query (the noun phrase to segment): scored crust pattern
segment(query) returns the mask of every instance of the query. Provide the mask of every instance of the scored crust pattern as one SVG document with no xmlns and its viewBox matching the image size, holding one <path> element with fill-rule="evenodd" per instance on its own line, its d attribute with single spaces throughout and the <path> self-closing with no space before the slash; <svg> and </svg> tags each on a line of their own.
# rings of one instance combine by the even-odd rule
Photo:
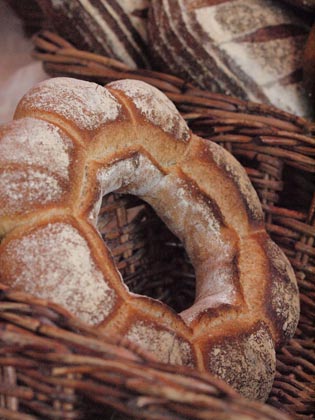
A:
<svg viewBox="0 0 315 420">
<path fill-rule="evenodd" d="M 271 0 L 151 0 L 148 28 L 149 45 L 157 62 L 163 70 L 167 69 L 172 73 L 194 83 L 201 88 L 232 95 L 247 100 L 269 103 L 279 108 L 304 117 L 312 117 L 312 105 L 305 92 L 302 81 L 302 57 L 307 35 L 310 29 L 309 24 L 286 6 Z"/>
<path fill-rule="evenodd" d="M 89 51 L 117 59 L 127 64 L 132 68 L 141 67 L 149 67 L 148 53 L 146 43 L 147 36 L 146 25 L 147 10 L 149 6 L 149 0 L 73 0 L 69 1 L 59 0 L 37 0 L 48 23 L 56 32 L 69 41 L 77 48 Z"/>
<path fill-rule="evenodd" d="M 17 107 L 14 121 L 0 127 L 0 231 L 2 238 L 0 249 L 0 280 L 10 286 L 58 303 L 83 320 L 103 332 L 121 334 L 152 352 L 160 361 L 184 365 L 211 371 L 224 379 L 247 397 L 264 400 L 270 391 L 275 371 L 275 348 L 293 335 L 298 321 L 299 303 L 295 276 L 286 257 L 266 233 L 258 198 L 244 170 L 236 160 L 219 146 L 193 135 L 172 103 L 158 90 L 140 81 L 125 80 L 111 83 L 104 88 L 93 83 L 65 78 L 55 78 L 41 83 L 24 96 Z M 196 296 L 194 305 L 179 314 L 157 300 L 129 292 L 97 230 L 97 219 L 103 195 L 113 191 L 134 194 L 149 203 L 169 228 L 183 243 L 196 271 Z"/>
</svg>

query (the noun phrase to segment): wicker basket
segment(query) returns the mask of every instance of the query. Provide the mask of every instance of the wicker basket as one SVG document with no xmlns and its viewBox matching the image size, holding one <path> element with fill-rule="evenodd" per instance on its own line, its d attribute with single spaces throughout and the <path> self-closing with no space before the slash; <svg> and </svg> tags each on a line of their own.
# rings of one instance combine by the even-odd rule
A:
<svg viewBox="0 0 315 420">
<path fill-rule="evenodd" d="M 312 123 L 265 105 L 250 103 L 226 96 L 202 91 L 173 76 L 145 70 L 131 70 L 125 65 L 114 60 L 78 50 L 55 34 L 44 32 L 34 38 L 36 49 L 34 55 L 43 61 L 46 71 L 53 76 L 64 75 L 90 80 L 103 84 L 116 79 L 131 78 L 147 81 L 165 92 L 176 105 L 195 133 L 221 144 L 237 157 L 244 166 L 260 197 L 264 209 L 267 229 L 289 258 L 298 278 L 301 296 L 301 318 L 295 337 L 278 352 L 276 379 L 267 404 L 250 402 L 241 397 L 226 384 L 208 374 L 202 374 L 187 368 L 159 364 L 153 357 L 121 337 L 97 336 L 94 330 L 83 324 L 57 305 L 1 287 L 0 316 L 0 366 L 2 379 L 0 387 L 0 417 L 7 419 L 124 419 L 135 418 L 158 419 L 243 419 L 314 419 L 315 395 L 315 249 L 314 245 L 315 231 L 315 127 Z M 194 294 L 194 272 L 182 246 L 157 217 L 150 207 L 135 197 L 113 194 L 104 198 L 100 223 L 100 229 L 128 286 L 132 291 L 160 299 L 178 311 L 190 305 Z M 175 289 L 175 282 L 180 276 L 183 287 Z"/>
</svg>

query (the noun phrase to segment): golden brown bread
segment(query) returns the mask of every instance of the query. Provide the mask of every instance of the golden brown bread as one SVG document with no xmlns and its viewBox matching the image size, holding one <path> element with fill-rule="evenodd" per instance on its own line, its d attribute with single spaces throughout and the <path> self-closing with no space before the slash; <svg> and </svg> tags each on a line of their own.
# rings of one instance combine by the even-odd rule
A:
<svg viewBox="0 0 315 420">
<path fill-rule="evenodd" d="M 23 97 L 17 108 L 14 121 L 2 127 L 0 133 L 0 229 L 3 239 L 0 248 L 0 280 L 11 286 L 59 303 L 88 323 L 94 325 L 102 331 L 120 333 L 151 351 L 163 362 L 186 365 L 213 372 L 227 381 L 247 397 L 265 400 L 271 388 L 275 370 L 275 347 L 293 335 L 298 321 L 299 303 L 296 279 L 287 258 L 267 234 L 264 227 L 262 210 L 257 196 L 243 168 L 229 153 L 219 146 L 192 134 L 173 104 L 158 90 L 140 81 L 123 80 L 111 83 L 104 88 L 93 83 L 65 78 L 55 78 L 40 84 Z M 112 191 L 135 194 L 150 203 L 165 223 L 183 242 L 196 271 L 196 297 L 194 305 L 179 314 L 157 300 L 131 293 L 124 284 L 107 248 L 98 233 L 96 225 L 102 196 Z"/>
</svg>

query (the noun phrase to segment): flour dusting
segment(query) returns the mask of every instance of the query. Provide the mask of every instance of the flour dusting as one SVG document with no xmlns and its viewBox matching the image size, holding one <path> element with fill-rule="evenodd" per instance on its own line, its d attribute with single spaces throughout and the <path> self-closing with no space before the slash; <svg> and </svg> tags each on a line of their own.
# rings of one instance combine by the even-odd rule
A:
<svg viewBox="0 0 315 420">
<path fill-rule="evenodd" d="M 13 240 L 6 246 L 5 251 L 1 256 L 0 260 L 6 261 L 6 266 L 10 265 L 11 274 L 16 279 L 11 286 L 21 288 L 32 295 L 51 300 L 62 305 L 68 310 L 89 324 L 96 324 L 100 322 L 112 311 L 115 301 L 115 294 L 106 281 L 101 271 L 95 263 L 91 255 L 91 251 L 87 242 L 80 232 L 71 225 L 64 223 L 50 223 L 17 240 Z"/>
<path fill-rule="evenodd" d="M 296 329 L 299 318 L 300 303 L 299 302 L 299 294 L 295 275 L 291 265 L 283 252 L 271 239 L 267 239 L 266 244 L 266 252 L 270 261 L 271 271 L 271 284 L 270 288 L 271 296 L 271 305 L 276 315 L 278 325 L 280 325 L 282 330 L 281 333 L 286 340 L 292 337 Z"/>
<path fill-rule="evenodd" d="M 5 165 L 13 163 L 32 165 L 46 169 L 51 173 L 65 180 L 69 180 L 69 175 L 70 153 L 73 147 L 72 140 L 56 126 L 45 121 L 32 118 L 23 118 L 2 126 L 2 137 L 0 134 L 0 160 L 1 164 Z"/>
<path fill-rule="evenodd" d="M 263 325 L 257 326 L 255 331 L 242 335 L 231 337 L 227 337 L 219 343 L 213 345 L 209 353 L 209 370 L 216 375 L 223 379 L 233 387 L 239 391 L 244 396 L 250 398 L 264 401 L 267 397 L 271 389 L 275 372 L 275 354 L 273 342 L 267 326 Z"/>
<path fill-rule="evenodd" d="M 159 361 L 178 365 L 193 366 L 193 356 L 190 344 L 177 336 L 174 332 L 162 329 L 153 323 L 148 324 L 142 321 L 137 321 L 130 329 L 127 334 L 127 338 L 139 344 L 152 353 L 157 357 Z"/>
<path fill-rule="evenodd" d="M 237 185 L 239 187 L 241 194 L 247 205 L 253 217 L 257 220 L 263 220 L 263 213 L 261 205 L 258 196 L 249 179 L 244 169 L 238 161 L 228 152 L 222 147 L 213 142 L 207 142 L 207 147 L 210 151 L 215 162 L 221 169 L 225 170 Z"/>
<path fill-rule="evenodd" d="M 105 123 L 116 120 L 119 117 L 121 106 L 115 98 L 109 91 L 98 84 L 70 78 L 62 77 L 50 79 L 39 84 L 25 95 L 18 106 L 32 110 L 39 110 L 56 113 L 67 120 L 74 123 L 81 129 L 93 130 Z"/>
<path fill-rule="evenodd" d="M 25 212 L 31 210 L 35 210 L 41 206 L 50 203 L 57 202 L 61 197 L 64 191 L 64 190 L 59 181 L 53 176 L 39 170 L 29 168 L 23 169 L 4 170 L 0 171 L 0 216 L 11 214 L 12 215 L 21 212 Z"/>
<path fill-rule="evenodd" d="M 89 219 L 95 226 L 96 224 L 101 205 L 102 197 L 111 192 L 120 190 L 126 193 L 137 195 L 139 197 L 149 194 L 156 184 L 160 181 L 163 176 L 163 174 L 153 163 L 149 158 L 144 155 L 138 154 L 126 159 L 117 161 L 108 166 L 99 169 L 96 176 L 99 189 L 99 195 L 94 202 L 92 210 L 89 214 Z"/>
<path fill-rule="evenodd" d="M 156 88 L 142 81 L 126 79 L 113 82 L 106 86 L 121 91 L 132 100 L 136 107 L 146 119 L 166 132 L 175 136 L 176 140 L 188 141 L 190 137 L 189 129 L 185 121 L 181 116 L 173 103 L 160 91 Z"/>
<path fill-rule="evenodd" d="M 209 236 L 209 243 L 215 240 L 220 241 L 220 236 L 221 222 L 216 216 L 211 205 L 210 200 L 206 201 L 198 189 L 194 185 L 190 185 L 185 181 L 175 174 L 171 173 L 163 178 L 152 191 L 150 195 L 158 198 L 156 205 L 156 210 L 161 218 L 165 221 L 170 228 L 181 240 L 186 239 L 186 246 L 190 242 L 201 244 L 201 236 L 204 241 L 204 235 Z M 149 195 L 148 202 L 150 203 L 151 200 Z M 188 228 L 190 232 L 188 236 L 187 233 Z M 193 229 L 190 228 L 193 223 Z"/>
<path fill-rule="evenodd" d="M 138 154 L 129 158 L 115 162 L 109 166 L 101 169 L 96 176 L 100 184 L 103 195 L 116 190 L 123 188 L 130 194 L 134 194 L 140 197 L 149 194 L 158 181 L 162 178 L 163 174 L 153 163 L 149 158 L 142 154 Z"/>
</svg>

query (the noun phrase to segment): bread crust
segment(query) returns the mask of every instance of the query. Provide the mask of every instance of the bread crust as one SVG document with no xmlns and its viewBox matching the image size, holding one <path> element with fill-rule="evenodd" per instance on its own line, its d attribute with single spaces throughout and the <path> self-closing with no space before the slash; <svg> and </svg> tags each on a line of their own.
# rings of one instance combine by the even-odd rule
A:
<svg viewBox="0 0 315 420">
<path fill-rule="evenodd" d="M 101 331 L 120 333 L 137 342 L 150 351 L 161 361 L 191 366 L 203 370 L 209 370 L 222 377 L 243 394 L 254 399 L 266 399 L 271 387 L 275 369 L 275 346 L 292 336 L 297 325 L 299 309 L 298 292 L 293 271 L 282 251 L 269 238 L 264 227 L 262 210 L 257 196 L 245 172 L 234 158 L 219 146 L 193 135 L 172 103 L 156 89 L 140 81 L 125 80 L 111 83 L 104 88 L 88 82 L 64 78 L 56 78 L 43 82 L 23 97 L 17 108 L 14 121 L 0 130 L 0 200 L 10 195 L 13 187 L 1 182 L 1 173 L 14 173 L 18 199 L 9 200 L 1 212 L 0 223 L 3 238 L 0 248 L 0 280 L 13 287 L 61 304 L 74 314 Z M 178 314 L 161 302 L 129 292 L 97 230 L 97 219 L 102 196 L 112 191 L 133 194 L 148 202 L 175 235 L 182 240 L 196 271 L 196 296 L 193 306 Z M 57 198 L 52 195 L 56 187 L 50 183 L 48 175 L 63 178 L 63 188 Z M 48 173 L 43 184 L 29 181 L 28 171 Z M 43 193 L 29 199 L 29 190 Z M 260 386 L 258 380 L 260 373 L 263 379 Z"/>
<path fill-rule="evenodd" d="M 312 104 L 303 88 L 302 77 L 302 58 L 303 50 L 310 27 L 307 20 L 300 17 L 284 4 L 267 0 L 152 0 L 150 8 L 148 30 L 148 40 L 157 67 L 179 76 L 203 89 L 232 95 L 245 100 L 267 103 L 300 116 L 311 118 L 313 114 Z"/>
<path fill-rule="evenodd" d="M 149 4 L 149 0 L 107 0 L 106 2 L 99 0 L 90 0 L 80 1 L 76 0 L 66 1 L 44 0 L 37 0 L 46 19 L 51 27 L 59 34 L 73 44 L 76 48 L 83 49 L 96 53 L 117 59 L 133 68 L 140 67 L 149 67 L 149 57 L 147 45 L 146 17 Z M 120 65 L 124 68 L 123 64 Z"/>
</svg>

